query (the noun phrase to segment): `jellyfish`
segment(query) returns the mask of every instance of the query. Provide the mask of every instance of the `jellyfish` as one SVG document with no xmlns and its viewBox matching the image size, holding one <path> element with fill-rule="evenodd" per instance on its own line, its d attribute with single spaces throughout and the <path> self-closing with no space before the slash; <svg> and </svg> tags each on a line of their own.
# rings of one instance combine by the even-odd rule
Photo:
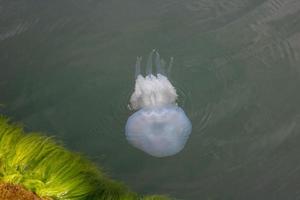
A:
<svg viewBox="0 0 300 200">
<path fill-rule="evenodd" d="M 166 63 L 160 56 L 156 50 L 152 50 L 148 58 L 146 68 L 146 74 L 144 77 L 141 72 L 141 57 L 137 57 L 135 68 L 135 88 L 133 93 L 130 98 L 130 102 L 129 107 L 133 110 L 137 110 L 128 119 L 125 128 L 125 132 L 126 138 L 131 145 L 155 157 L 163 157 L 175 155 L 183 149 L 188 139 L 192 129 L 192 125 L 182 108 L 179 107 L 176 103 L 177 95 L 176 90 L 167 78 L 167 73 L 169 72 L 173 62 L 173 58 L 171 58 L 168 66 L 168 70 L 166 70 Z M 156 73 L 153 72 L 154 65 L 156 68 Z"/>
</svg>

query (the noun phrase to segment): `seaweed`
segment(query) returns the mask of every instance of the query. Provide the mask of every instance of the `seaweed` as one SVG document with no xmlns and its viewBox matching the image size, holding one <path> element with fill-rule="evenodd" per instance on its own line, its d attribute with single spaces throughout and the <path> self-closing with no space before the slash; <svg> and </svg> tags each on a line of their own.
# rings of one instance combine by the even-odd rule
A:
<svg viewBox="0 0 300 200">
<path fill-rule="evenodd" d="M 147 196 L 142 196 L 130 190 L 127 186 L 120 182 L 111 179 L 97 166 L 91 162 L 84 156 L 78 153 L 71 152 L 51 138 L 44 136 L 40 133 L 36 132 L 25 133 L 21 124 L 11 123 L 6 117 L 0 117 L 0 182 L 20 186 L 44 199 L 61 200 L 168 200 L 168 197 L 159 195 Z"/>
</svg>

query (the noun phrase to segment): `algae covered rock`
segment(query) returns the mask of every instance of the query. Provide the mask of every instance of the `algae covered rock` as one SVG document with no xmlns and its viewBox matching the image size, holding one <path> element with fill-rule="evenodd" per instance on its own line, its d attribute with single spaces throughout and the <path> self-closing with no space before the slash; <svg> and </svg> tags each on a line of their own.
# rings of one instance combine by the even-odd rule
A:
<svg viewBox="0 0 300 200">
<path fill-rule="evenodd" d="M 27 195 L 28 199 L 31 195 L 33 199 L 74 200 L 135 200 L 167 200 L 168 198 L 164 196 L 147 196 L 143 197 L 131 191 L 122 183 L 112 180 L 108 177 L 98 168 L 95 165 L 79 154 L 71 152 L 56 143 L 53 139 L 43 136 L 39 133 L 24 133 L 23 128 L 17 124 L 11 124 L 7 118 L 0 117 L 0 181 L 2 185 L 0 192 L 6 191 L 7 200 L 12 190 L 17 195 Z M 16 196 L 11 199 L 23 199 Z M 24 196 L 24 200 L 27 198 Z"/>
</svg>

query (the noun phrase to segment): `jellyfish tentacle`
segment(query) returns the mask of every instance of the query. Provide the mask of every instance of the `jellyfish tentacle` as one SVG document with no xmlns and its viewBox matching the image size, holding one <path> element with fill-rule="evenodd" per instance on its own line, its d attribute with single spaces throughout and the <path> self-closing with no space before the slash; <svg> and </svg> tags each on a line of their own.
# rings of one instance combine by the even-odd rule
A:
<svg viewBox="0 0 300 200">
<path fill-rule="evenodd" d="M 153 49 L 149 55 L 146 68 L 146 75 L 151 75 L 152 73 L 152 65 L 153 55 L 155 51 L 155 49 Z"/>
<path fill-rule="evenodd" d="M 167 76 L 166 67 L 166 61 L 164 59 L 160 59 L 161 70 L 160 74 L 161 74 L 165 76 Z"/>
<path fill-rule="evenodd" d="M 156 73 L 158 74 L 165 75 L 165 64 L 163 60 L 164 59 L 160 59 L 160 56 L 158 52 L 156 51 L 155 63 L 156 67 Z"/>
<path fill-rule="evenodd" d="M 171 70 L 173 65 L 174 59 L 175 58 L 171 57 L 169 63 L 167 70 L 167 75 L 170 75 Z"/>
<path fill-rule="evenodd" d="M 142 57 L 137 57 L 135 67 L 135 77 L 136 79 L 138 75 L 141 75 L 141 65 Z"/>
</svg>

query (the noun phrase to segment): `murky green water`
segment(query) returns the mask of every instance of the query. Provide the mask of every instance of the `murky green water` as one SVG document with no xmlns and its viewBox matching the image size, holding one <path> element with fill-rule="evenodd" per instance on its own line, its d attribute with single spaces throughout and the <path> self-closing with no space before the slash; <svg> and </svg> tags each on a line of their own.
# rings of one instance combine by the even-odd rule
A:
<svg viewBox="0 0 300 200">
<path fill-rule="evenodd" d="M 34 1 L 0 0 L 0 96 L 1 112 L 17 121 L 22 121 L 28 130 L 40 130 L 64 142 L 69 149 L 85 153 L 94 161 L 102 165 L 112 177 L 121 180 L 140 193 L 166 193 L 179 199 L 193 200 L 208 199 L 250 199 L 299 199 L 300 159 L 299 155 L 300 149 L 300 0 L 294 0 L 114 0 L 66 0 Z M 137 55 L 146 56 L 152 48 L 158 49 L 164 58 L 175 57 L 174 64 L 171 74 L 171 80 L 179 92 L 179 105 L 184 108 L 193 124 L 193 132 L 184 150 L 176 156 L 160 159 L 151 157 L 129 145 L 124 137 L 124 126 L 130 113 L 127 106 L 134 84 L 134 74 L 133 67 Z"/>
</svg>

